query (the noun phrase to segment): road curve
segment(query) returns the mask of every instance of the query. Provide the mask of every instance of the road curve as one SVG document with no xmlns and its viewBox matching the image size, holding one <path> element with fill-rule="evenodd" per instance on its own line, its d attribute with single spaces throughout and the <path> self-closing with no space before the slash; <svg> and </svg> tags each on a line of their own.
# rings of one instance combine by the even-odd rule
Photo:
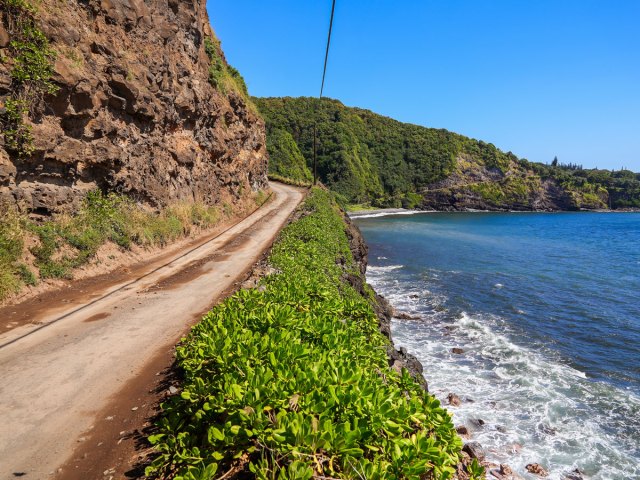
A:
<svg viewBox="0 0 640 480">
<path fill-rule="evenodd" d="M 85 305 L 68 307 L 49 305 L 53 314 L 39 318 L 39 326 L 29 325 L 15 329 L 2 336 L 0 343 L 0 478 L 44 479 L 52 475 L 73 451 L 81 435 L 92 427 L 98 414 L 118 393 L 127 380 L 135 377 L 154 354 L 175 344 L 196 319 L 216 302 L 265 251 L 303 197 L 301 190 L 279 184 L 271 184 L 275 199 L 224 233 L 186 254 L 181 255 L 137 281 L 115 287 Z"/>
</svg>

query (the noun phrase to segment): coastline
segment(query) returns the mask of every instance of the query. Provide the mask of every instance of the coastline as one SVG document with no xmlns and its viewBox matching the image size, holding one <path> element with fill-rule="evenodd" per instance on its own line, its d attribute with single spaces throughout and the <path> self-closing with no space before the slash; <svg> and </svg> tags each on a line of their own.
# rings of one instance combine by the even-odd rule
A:
<svg viewBox="0 0 640 480">
<path fill-rule="evenodd" d="M 640 208 L 603 209 L 585 210 L 587 209 L 577 210 L 555 210 L 551 211 L 547 210 L 493 210 L 471 209 L 470 208 L 459 210 L 424 210 L 396 208 L 383 208 L 381 209 L 347 211 L 345 212 L 347 217 L 353 219 L 375 218 L 380 217 L 396 215 L 408 215 L 440 213 L 614 213 L 640 213 Z"/>
<path fill-rule="evenodd" d="M 435 213 L 438 211 L 432 210 L 422 210 L 398 208 L 384 208 L 380 209 L 363 210 L 349 211 L 345 211 L 347 217 L 352 219 L 361 218 L 369 218 L 385 216 L 390 215 L 411 215 L 425 213 Z"/>
<path fill-rule="evenodd" d="M 528 267 L 549 249 L 544 241 L 549 231 L 561 233 L 551 237 L 565 239 L 566 250 L 555 244 L 554 253 L 572 261 L 566 265 L 585 265 L 574 261 L 571 232 L 591 231 L 597 226 L 605 241 L 622 224 L 634 226 L 631 231 L 638 232 L 638 216 L 594 215 L 504 216 L 497 220 L 491 215 L 443 216 L 355 221 L 370 245 L 367 281 L 397 309 L 392 322 L 393 343 L 415 354 L 425 367 L 430 389 L 454 416 L 455 425 L 466 425 L 473 438 L 463 437 L 465 442 L 476 440 L 486 448 L 487 458 L 494 462 L 507 463 L 520 475 L 533 479 L 525 468 L 533 461 L 542 465 L 554 480 L 580 478 L 575 470 L 580 469 L 584 478 L 636 478 L 633 474 L 624 477 L 615 475 L 636 472 L 633 460 L 640 452 L 629 438 L 627 420 L 636 417 L 639 401 L 621 385 L 596 376 L 588 363 L 599 355 L 579 357 L 574 364 L 567 362 L 575 341 L 560 342 L 547 350 L 544 342 L 561 334 L 530 336 L 519 327 L 531 325 L 547 306 L 526 300 L 529 284 L 533 293 L 544 293 L 547 277 Z M 537 232 L 525 268 L 510 270 L 521 255 L 518 240 L 511 245 L 495 241 L 494 229 L 497 222 L 518 230 L 524 224 Z M 565 320 L 566 329 L 573 328 L 569 296 L 558 294 L 551 313 L 564 312 L 556 320 Z M 622 250 L 613 247 L 605 251 L 610 265 L 619 265 L 614 259 L 626 260 Z M 477 273 L 477 259 L 499 258 L 502 262 L 492 262 L 488 272 Z M 572 275 L 558 275 L 558 281 L 551 281 L 555 292 L 563 292 L 562 281 Z M 602 298 L 604 310 L 608 298 L 632 298 L 632 290 L 624 294 L 611 294 Z M 593 247 L 584 251 L 591 259 L 600 244 L 594 241 Z M 584 414 L 576 414 L 571 407 L 579 402 Z M 479 228 L 470 235 L 468 221 Z M 432 222 L 442 229 L 424 227 L 423 222 L 430 226 Z M 587 452 L 602 448 L 591 458 Z"/>
<path fill-rule="evenodd" d="M 369 248 L 360 230 L 349 213 L 345 212 L 343 218 L 350 247 L 353 257 L 364 279 L 364 284 L 360 278 L 355 282 L 348 279 L 356 291 L 365 298 L 368 298 L 367 288 L 374 293 L 374 298 L 371 302 L 379 323 L 379 330 L 390 342 L 386 350 L 389 366 L 400 373 L 405 368 L 414 380 L 429 394 L 428 380 L 423 374 L 425 368 L 418 358 L 404 347 L 398 347 L 394 341 L 392 334 L 392 320 L 397 319 L 410 319 L 415 318 L 395 308 L 385 297 L 380 294 L 367 282 L 366 275 Z M 521 478 L 514 473 L 508 465 L 495 463 L 486 461 L 485 448 L 478 442 L 474 440 L 470 431 L 463 425 L 456 425 L 455 429 L 463 444 L 455 479 L 462 480 L 469 478 L 470 467 L 472 462 L 476 461 L 485 468 L 485 478 L 508 479 L 516 480 Z M 378 216 L 397 214 L 397 209 L 386 209 L 378 212 Z M 441 403 L 442 407 L 450 413 L 448 407 L 455 403 L 450 397 L 448 405 Z M 421 211 L 410 211 L 404 214 L 421 213 L 432 213 Z M 581 476 L 572 480 L 582 480 Z"/>
</svg>

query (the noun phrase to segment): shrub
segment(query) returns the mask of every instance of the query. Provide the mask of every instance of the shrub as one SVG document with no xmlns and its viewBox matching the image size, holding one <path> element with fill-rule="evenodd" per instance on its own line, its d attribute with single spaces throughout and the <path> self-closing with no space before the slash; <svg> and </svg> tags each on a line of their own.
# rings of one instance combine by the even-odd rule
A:
<svg viewBox="0 0 640 480">
<path fill-rule="evenodd" d="M 387 339 L 381 335 L 371 303 L 343 279 L 359 275 L 349 247 L 343 220 L 329 193 L 316 188 L 303 205 L 300 219 L 284 228 L 270 255 L 270 262 L 280 273 L 265 278 L 260 289 L 240 291 L 207 314 L 177 348 L 177 362 L 185 377 L 182 393 L 165 402 L 157 433 L 149 437 L 159 454 L 145 473 L 152 476 L 189 479 L 225 478 L 235 472 L 261 479 L 346 478 L 388 479 L 452 478 L 461 444 L 448 414 L 434 397 L 425 392 L 406 371 L 399 373 L 389 368 L 386 355 Z"/>
</svg>

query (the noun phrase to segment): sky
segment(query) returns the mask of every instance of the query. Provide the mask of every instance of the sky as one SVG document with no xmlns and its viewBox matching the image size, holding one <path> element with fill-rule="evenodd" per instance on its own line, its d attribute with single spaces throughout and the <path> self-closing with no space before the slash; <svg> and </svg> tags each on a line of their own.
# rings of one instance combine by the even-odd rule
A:
<svg viewBox="0 0 640 480">
<path fill-rule="evenodd" d="M 640 172 L 640 0 L 337 0 L 324 95 L 398 120 L 436 128 L 442 128 L 485 141 L 528 160 L 549 163 L 557 156 L 560 162 L 581 164 L 586 168 L 629 169 Z M 228 61 L 241 71 L 253 96 L 319 96 L 331 4 L 331 0 L 208 0 L 207 7 L 212 25 L 221 41 Z"/>
</svg>

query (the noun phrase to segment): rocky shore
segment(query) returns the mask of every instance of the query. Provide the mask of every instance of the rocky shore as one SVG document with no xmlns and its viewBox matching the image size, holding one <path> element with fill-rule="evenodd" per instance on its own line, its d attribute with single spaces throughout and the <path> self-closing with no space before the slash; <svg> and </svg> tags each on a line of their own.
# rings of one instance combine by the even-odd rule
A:
<svg viewBox="0 0 640 480">
<path fill-rule="evenodd" d="M 390 366 L 398 371 L 404 368 L 428 391 L 428 384 L 423 375 L 424 367 L 416 357 L 407 351 L 404 347 L 398 348 L 394 345 L 391 333 L 391 323 L 393 319 L 400 320 L 419 320 L 420 317 L 397 310 L 382 296 L 375 293 L 374 309 L 379 320 L 379 329 L 391 342 L 387 350 Z M 508 480 L 525 480 L 522 476 L 517 473 L 507 464 L 498 464 L 487 460 L 485 447 L 478 442 L 473 440 L 473 430 L 464 425 L 457 425 L 456 430 L 463 441 L 462 460 L 458 468 L 457 474 L 459 479 L 468 478 L 467 466 L 475 459 L 484 466 L 487 479 Z M 362 274 L 365 274 L 368 264 L 368 247 L 359 229 L 351 219 L 356 218 L 361 214 L 386 213 L 390 214 L 408 211 L 403 209 L 384 209 L 374 211 L 350 212 L 344 216 L 352 254 L 358 265 Z M 534 477 L 544 478 L 549 476 L 547 469 L 538 463 L 530 463 L 525 466 L 527 473 Z M 348 280 L 363 296 L 367 296 L 367 288 L 373 290 L 371 286 L 365 284 L 360 277 L 353 277 Z M 474 401 L 466 398 L 461 399 L 456 393 L 450 392 L 445 403 L 454 408 L 461 405 L 465 401 Z M 563 480 L 581 480 L 585 478 L 582 472 L 577 469 L 570 473 L 563 476 Z M 476 427 L 481 428 L 485 422 L 479 418 L 472 420 Z M 452 353 L 461 355 L 465 353 L 463 348 L 453 348 Z M 521 448 L 518 444 L 513 448 Z"/>
</svg>

